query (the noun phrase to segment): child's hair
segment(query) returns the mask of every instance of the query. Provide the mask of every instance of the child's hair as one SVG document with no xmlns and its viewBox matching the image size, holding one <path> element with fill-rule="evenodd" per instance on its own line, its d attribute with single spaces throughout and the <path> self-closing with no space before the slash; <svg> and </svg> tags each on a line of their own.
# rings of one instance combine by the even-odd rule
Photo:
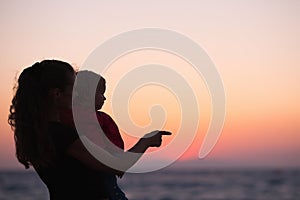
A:
<svg viewBox="0 0 300 200">
<path fill-rule="evenodd" d="M 69 64 L 65 62 L 56 60 L 44 60 L 44 61 L 35 63 L 35 64 L 23 70 L 18 79 L 18 81 L 15 87 L 15 94 L 12 100 L 12 103 L 10 107 L 8 121 L 14 131 L 14 135 L 17 159 L 27 168 L 31 165 L 37 166 L 41 165 L 48 164 L 55 153 L 54 145 L 50 137 L 47 133 L 48 121 L 48 113 L 47 106 L 51 103 L 47 96 L 50 89 L 57 88 L 64 90 L 67 85 L 70 84 L 69 73 L 74 73 L 73 67 Z"/>
<path fill-rule="evenodd" d="M 88 70 L 84 70 L 82 71 L 78 71 L 76 77 L 76 79 L 74 87 L 75 97 L 75 104 L 82 106 L 90 107 L 94 107 L 95 106 L 90 104 L 94 102 L 95 98 L 96 91 L 98 86 L 104 86 L 106 82 L 104 78 L 100 75 L 94 72 Z"/>
</svg>

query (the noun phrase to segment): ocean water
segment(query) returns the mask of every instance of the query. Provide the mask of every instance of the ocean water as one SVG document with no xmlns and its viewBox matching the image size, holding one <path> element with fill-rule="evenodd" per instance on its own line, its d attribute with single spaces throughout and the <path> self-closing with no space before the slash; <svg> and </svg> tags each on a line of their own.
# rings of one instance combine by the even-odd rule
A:
<svg viewBox="0 0 300 200">
<path fill-rule="evenodd" d="M 265 169 L 257 170 L 228 170 L 178 169 L 165 169 L 156 172 L 141 174 L 126 174 L 118 183 L 130 200 L 190 200 L 213 199 L 226 199 L 230 200 L 237 199 L 251 199 L 264 200 L 285 199 L 300 200 L 300 170 L 269 170 Z M 33 171 L 0 171 L 0 200 L 39 200 L 48 199 L 48 194 L 45 186 Z"/>
</svg>

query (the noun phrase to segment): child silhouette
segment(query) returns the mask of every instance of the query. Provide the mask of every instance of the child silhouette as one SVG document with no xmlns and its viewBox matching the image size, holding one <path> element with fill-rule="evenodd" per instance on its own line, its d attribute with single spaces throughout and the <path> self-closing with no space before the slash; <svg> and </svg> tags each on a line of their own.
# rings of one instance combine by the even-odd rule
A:
<svg viewBox="0 0 300 200">
<path fill-rule="evenodd" d="M 91 141 L 102 148 L 113 154 L 114 152 L 110 145 L 106 144 L 110 142 L 117 147 L 124 150 L 124 143 L 120 134 L 118 127 L 112 118 L 107 114 L 105 112 L 99 111 L 102 107 L 106 99 L 104 95 L 106 88 L 106 83 L 105 79 L 101 76 L 91 71 L 78 71 L 77 74 L 77 83 L 80 82 L 81 83 L 74 87 L 76 95 L 73 101 L 73 106 L 80 115 L 82 119 L 80 123 L 85 123 L 84 128 L 83 134 Z M 114 200 L 127 200 L 126 196 L 119 187 L 117 183 L 116 175 L 111 173 L 106 172 L 104 173 L 98 173 L 98 174 L 103 182 L 102 187 L 105 193 L 109 199 Z M 60 114 L 61 119 L 62 123 L 71 127 L 75 128 L 74 120 L 72 116 L 72 110 L 68 109 L 69 110 L 63 110 Z M 99 130 L 98 123 L 99 124 L 105 135 L 102 135 Z M 95 98 L 95 105 L 91 105 L 91 98 Z M 94 117 L 95 113 L 98 124 L 93 123 Z M 97 86 L 96 91 L 92 89 L 95 84 Z"/>
</svg>

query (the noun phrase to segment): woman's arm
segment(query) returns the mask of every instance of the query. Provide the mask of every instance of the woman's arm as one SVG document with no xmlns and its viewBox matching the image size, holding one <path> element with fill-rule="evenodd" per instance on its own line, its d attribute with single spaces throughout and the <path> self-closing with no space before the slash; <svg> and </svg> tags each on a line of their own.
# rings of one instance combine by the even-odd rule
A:
<svg viewBox="0 0 300 200">
<path fill-rule="evenodd" d="M 78 139 L 68 147 L 67 153 L 81 162 L 89 168 L 93 170 L 100 171 L 104 171 L 116 174 L 121 176 L 121 175 L 137 162 L 137 161 L 149 147 L 159 147 L 162 142 L 162 135 L 171 135 L 171 132 L 161 131 L 154 131 L 148 134 L 147 134 L 136 143 L 131 149 L 126 152 L 119 151 L 117 156 L 109 153 L 96 145 L 90 144 L 88 140 L 84 140 L 85 144 L 79 139 Z M 93 150 L 93 153 L 98 159 L 91 154 L 89 150 Z M 88 145 L 89 151 L 86 147 Z M 105 163 L 102 162 L 104 159 Z"/>
<path fill-rule="evenodd" d="M 69 146 L 67 150 L 67 154 L 76 159 L 82 163 L 87 167 L 93 170 L 112 173 L 118 175 L 124 174 L 123 173 L 104 164 L 94 157 L 87 149 L 82 142 L 81 139 L 78 138 Z"/>
</svg>

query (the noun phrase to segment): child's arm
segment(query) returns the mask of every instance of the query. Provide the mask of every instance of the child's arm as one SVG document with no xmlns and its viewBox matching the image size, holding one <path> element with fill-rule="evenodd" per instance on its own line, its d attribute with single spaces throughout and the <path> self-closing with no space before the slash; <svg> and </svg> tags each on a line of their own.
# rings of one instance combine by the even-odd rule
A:
<svg viewBox="0 0 300 200">
<path fill-rule="evenodd" d="M 154 131 L 147 134 L 136 143 L 129 151 L 130 152 L 139 153 L 143 153 L 150 147 L 160 147 L 162 142 L 162 135 L 171 135 L 171 132 L 163 131 Z"/>
</svg>

